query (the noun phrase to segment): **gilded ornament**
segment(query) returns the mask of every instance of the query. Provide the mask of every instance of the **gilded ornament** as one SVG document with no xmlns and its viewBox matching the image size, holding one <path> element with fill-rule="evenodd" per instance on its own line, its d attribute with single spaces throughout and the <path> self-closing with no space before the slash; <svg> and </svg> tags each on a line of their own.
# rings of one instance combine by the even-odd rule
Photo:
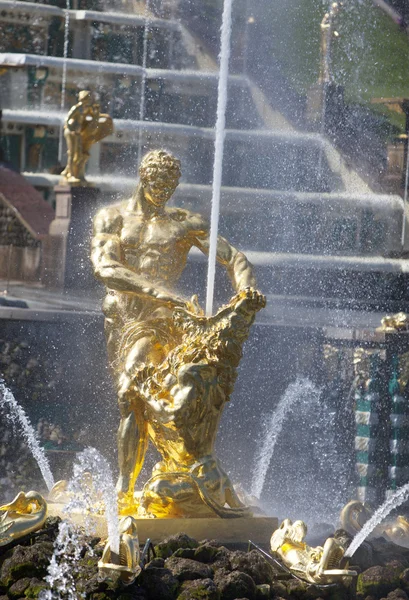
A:
<svg viewBox="0 0 409 600">
<path fill-rule="evenodd" d="M 120 540 L 119 551 L 119 556 L 112 552 L 111 547 L 111 543 L 109 539 L 106 544 L 101 559 L 98 563 L 99 573 L 103 576 L 121 580 L 123 584 L 128 585 L 132 584 L 141 571 L 139 544 L 136 522 L 130 515 L 121 519 L 119 525 Z"/>
<path fill-rule="evenodd" d="M 31 533 L 41 528 L 46 520 L 47 514 L 47 504 L 44 498 L 37 492 L 31 491 L 27 493 L 19 492 L 13 501 L 0 507 L 0 511 L 4 513 L 0 517 L 0 547 Z"/>
<path fill-rule="evenodd" d="M 132 198 L 100 210 L 94 221 L 92 260 L 96 277 L 105 284 L 107 292 L 103 307 L 109 360 L 117 386 L 121 419 L 118 433 L 119 477 L 117 487 L 122 513 L 164 517 L 244 516 L 250 513 L 239 499 L 227 475 L 214 455 L 214 442 L 222 410 L 232 391 L 242 347 L 256 314 L 265 304 L 265 298 L 256 291 L 252 267 L 246 257 L 223 238 L 218 238 L 217 259 L 226 269 L 236 293 L 229 304 L 212 317 L 204 317 L 196 296 L 187 301 L 175 293 L 191 247 L 197 247 L 206 255 L 209 251 L 209 228 L 202 216 L 180 208 L 166 206 L 177 187 L 181 173 L 179 160 L 164 150 L 154 150 L 144 156 L 139 170 L 140 180 Z M 161 460 L 155 467 L 151 478 L 144 487 L 139 502 L 134 498 L 135 484 L 143 464 L 149 440 L 161 454 Z"/>
<path fill-rule="evenodd" d="M 270 544 L 272 553 L 297 577 L 311 583 L 323 585 L 346 581 L 357 574 L 356 572 L 340 567 L 344 557 L 345 549 L 339 541 L 334 538 L 328 538 L 325 542 L 323 547 L 309 547 L 304 540 L 307 533 L 307 525 L 302 521 L 293 522 L 289 519 L 285 519 L 271 537 Z"/>
<path fill-rule="evenodd" d="M 69 111 L 64 124 L 64 135 L 67 145 L 67 165 L 61 174 L 62 178 L 61 183 L 66 183 L 77 186 L 84 186 L 89 185 L 85 178 L 85 168 L 90 155 L 91 146 L 107 136 L 113 133 L 114 130 L 112 118 L 107 114 L 100 113 L 100 105 L 94 102 L 93 97 L 90 91 L 83 90 L 79 92 L 78 101 Z"/>
</svg>

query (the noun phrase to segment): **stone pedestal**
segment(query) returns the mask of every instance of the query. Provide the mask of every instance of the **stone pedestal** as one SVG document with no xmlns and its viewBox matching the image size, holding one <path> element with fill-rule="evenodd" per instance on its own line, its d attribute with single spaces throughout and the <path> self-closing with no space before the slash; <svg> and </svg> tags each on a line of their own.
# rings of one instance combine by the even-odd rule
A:
<svg viewBox="0 0 409 600">
<path fill-rule="evenodd" d="M 99 189 L 90 187 L 72 187 L 68 185 L 59 185 L 54 188 L 56 196 L 56 213 L 54 221 L 50 224 L 49 237 L 45 246 L 45 257 L 44 282 L 48 287 L 76 291 L 93 289 L 95 285 L 90 258 L 90 247 L 92 231 L 92 219 L 97 210 Z"/>
<path fill-rule="evenodd" d="M 203 539 L 216 539 L 223 544 L 241 544 L 246 543 L 250 540 L 262 547 L 269 547 L 271 535 L 278 528 L 278 519 L 274 517 L 261 517 L 225 519 L 219 518 L 174 518 L 164 519 L 136 518 L 139 540 L 142 545 L 148 538 L 155 544 L 171 536 L 181 533 L 185 533 L 199 541 Z M 62 511 L 65 505 L 57 503 L 48 503 L 48 516 L 59 516 L 64 519 L 68 519 L 80 525 L 85 521 L 81 513 L 68 515 Z M 94 518 L 96 524 L 96 535 L 107 538 L 107 523 L 105 517 L 97 514 Z"/>
</svg>

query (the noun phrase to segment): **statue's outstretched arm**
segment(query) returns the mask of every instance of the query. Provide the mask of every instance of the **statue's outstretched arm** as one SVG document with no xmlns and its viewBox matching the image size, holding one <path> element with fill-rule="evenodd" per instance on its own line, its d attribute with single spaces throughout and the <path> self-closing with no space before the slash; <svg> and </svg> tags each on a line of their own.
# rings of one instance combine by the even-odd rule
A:
<svg viewBox="0 0 409 600">
<path fill-rule="evenodd" d="M 144 297 L 148 296 L 162 304 L 172 307 L 180 307 L 185 308 L 186 305 L 184 301 L 162 290 L 155 287 L 148 281 L 143 278 L 123 262 L 121 246 L 119 235 L 122 225 L 122 219 L 118 214 L 109 219 L 105 214 L 99 213 L 94 220 L 94 235 L 92 240 L 91 257 L 95 276 L 109 288 L 114 290 L 133 293 Z"/>
<path fill-rule="evenodd" d="M 232 246 L 225 238 L 218 236 L 217 253 L 217 261 L 221 264 L 225 266 L 235 291 L 239 291 L 249 287 L 253 288 L 257 287 L 252 265 L 244 254 Z M 209 255 L 209 229 L 204 219 L 199 215 L 191 215 L 190 222 L 193 229 L 193 234 L 195 239 L 194 243 L 204 254 Z"/>
</svg>

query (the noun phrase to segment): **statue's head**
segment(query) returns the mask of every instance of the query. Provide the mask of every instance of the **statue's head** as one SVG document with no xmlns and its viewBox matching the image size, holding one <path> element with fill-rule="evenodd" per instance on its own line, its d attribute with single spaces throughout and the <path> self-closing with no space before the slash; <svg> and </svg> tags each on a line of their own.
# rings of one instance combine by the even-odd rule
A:
<svg viewBox="0 0 409 600">
<path fill-rule="evenodd" d="M 150 202 L 156 206 L 164 205 L 170 198 L 176 189 L 181 175 L 180 162 L 177 158 L 164 150 L 154 150 L 149 152 L 143 157 L 139 170 L 140 178 L 144 191 L 145 198 Z"/>
<path fill-rule="evenodd" d="M 90 91 L 86 90 L 83 90 L 79 92 L 78 95 L 79 102 L 89 105 L 92 103 L 92 94 Z"/>
</svg>

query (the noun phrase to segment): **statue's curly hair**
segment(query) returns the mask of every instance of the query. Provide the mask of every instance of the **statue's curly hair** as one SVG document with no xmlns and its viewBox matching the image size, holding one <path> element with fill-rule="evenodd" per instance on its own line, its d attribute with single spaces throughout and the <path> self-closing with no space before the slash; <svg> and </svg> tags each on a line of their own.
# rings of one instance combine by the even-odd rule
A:
<svg viewBox="0 0 409 600">
<path fill-rule="evenodd" d="M 165 179 L 169 177 L 177 181 L 181 175 L 180 161 L 171 154 L 164 150 L 152 150 L 145 155 L 142 160 L 139 169 L 140 178 L 143 183 L 149 183 L 156 180 L 159 175 L 163 174 Z"/>
</svg>

